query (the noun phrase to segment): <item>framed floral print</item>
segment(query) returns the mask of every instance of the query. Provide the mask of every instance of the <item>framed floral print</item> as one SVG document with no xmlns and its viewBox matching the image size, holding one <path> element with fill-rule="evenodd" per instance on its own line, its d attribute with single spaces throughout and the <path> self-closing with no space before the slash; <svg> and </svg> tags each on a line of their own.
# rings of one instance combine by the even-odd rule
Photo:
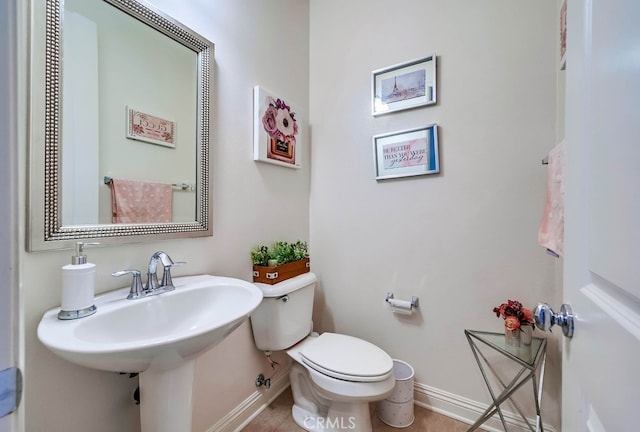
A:
<svg viewBox="0 0 640 432">
<path fill-rule="evenodd" d="M 566 70 L 566 62 L 567 40 L 567 1 L 563 0 L 560 11 L 560 66 L 561 70 Z"/>
<path fill-rule="evenodd" d="M 254 160 L 292 168 L 300 168 L 300 144 L 301 130 L 300 119 L 295 108 L 288 100 L 268 92 L 259 86 L 255 86 L 254 94 Z"/>
</svg>

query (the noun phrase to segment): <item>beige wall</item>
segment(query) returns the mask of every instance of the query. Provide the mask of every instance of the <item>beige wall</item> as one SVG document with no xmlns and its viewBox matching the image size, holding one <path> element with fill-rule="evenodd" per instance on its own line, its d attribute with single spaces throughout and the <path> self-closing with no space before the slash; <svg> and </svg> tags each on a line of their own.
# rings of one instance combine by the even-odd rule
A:
<svg viewBox="0 0 640 432">
<path fill-rule="evenodd" d="M 488 403 L 489 399 L 462 331 L 467 328 L 501 331 L 501 323 L 490 310 L 510 297 L 531 305 L 543 300 L 555 304 L 555 263 L 535 242 L 542 207 L 546 172 L 539 162 L 557 140 L 556 5 L 551 3 L 503 0 L 489 2 L 432 0 L 352 0 L 186 1 L 156 0 L 152 3 L 216 43 L 212 111 L 213 237 L 97 248 L 89 251 L 90 261 L 98 265 L 98 291 L 106 291 L 123 285 L 109 274 L 122 268 L 144 268 L 152 252 L 161 249 L 189 265 L 175 269 L 176 275 L 208 273 L 251 279 L 248 251 L 253 245 L 279 239 L 310 239 L 314 270 L 320 277 L 315 318 L 317 330 L 335 330 L 368 339 L 415 367 L 417 387 L 433 407 L 464 418 L 469 412 L 428 397 L 436 390 L 463 399 Z M 27 432 L 77 430 L 136 432 L 138 428 L 138 412 L 130 397 L 137 380 L 74 366 L 50 354 L 36 339 L 36 326 L 43 312 L 60 304 L 59 268 L 68 263 L 70 252 L 21 253 L 21 281 L 24 316 L 26 393 L 24 406 Z M 252 394 L 255 376 L 270 369 L 262 354 L 253 348 L 249 325 L 243 325 L 229 338 L 197 362 L 193 431 L 205 431 Z M 304 142 L 303 169 L 293 170 L 252 162 L 252 87 L 257 84 L 289 96 L 303 112 L 301 116 L 311 124 L 313 147 Z M 433 53 L 438 55 L 438 105 L 372 118 L 370 104 L 370 71 Z M 440 126 L 441 174 L 382 182 L 374 181 L 371 135 L 434 123 Z M 559 428 L 559 356 L 556 343 L 549 358 L 543 408 L 546 422 Z M 388 290 L 400 298 L 421 297 L 420 313 L 408 320 L 391 315 L 383 301 Z M 25 201 L 26 155 L 21 153 L 21 202 Z M 275 353 L 276 360 L 286 362 L 282 353 Z"/>
<path fill-rule="evenodd" d="M 334 330 L 369 339 L 396 357 L 413 365 L 422 402 L 453 415 L 473 419 L 469 400 L 487 404 L 490 400 L 462 330 L 503 331 L 503 322 L 492 313 L 492 308 L 512 297 L 531 307 L 540 301 L 554 302 L 555 263 L 536 242 L 537 230 L 544 204 L 546 171 L 540 160 L 556 142 L 556 2 L 497 0 L 487 2 L 467 1 L 311 0 L 310 49 L 310 111 L 312 128 L 311 225 L 311 250 L 320 285 L 315 321 L 320 330 Z M 372 135 L 433 124 L 439 124 L 441 174 L 377 182 L 374 178 Z M 371 71 L 435 53 L 438 61 L 438 105 L 371 117 Z M 543 408 L 546 423 L 559 427 L 560 360 L 557 345 L 550 349 Z M 420 297 L 420 310 L 410 319 L 392 315 L 384 301 L 387 291 L 402 299 Z M 444 394 L 451 396 L 452 402 L 436 396 Z"/>
<path fill-rule="evenodd" d="M 155 0 L 155 5 L 216 44 L 212 90 L 213 99 L 211 116 L 214 237 L 156 242 L 88 249 L 89 261 L 97 264 L 97 285 L 99 293 L 122 286 L 126 282 L 110 277 L 111 272 L 127 268 L 145 269 L 151 254 L 157 250 L 164 250 L 177 260 L 186 260 L 188 265 L 174 269 L 175 275 L 207 273 L 251 279 L 249 251 L 254 245 L 281 240 L 308 239 L 308 203 L 310 168 L 308 140 L 303 140 L 302 169 L 296 170 L 253 162 L 252 157 L 252 87 L 259 84 L 273 92 L 285 95 L 299 107 L 299 118 L 308 119 L 308 3 L 295 0 L 272 0 L 260 3 L 248 0 L 184 1 Z M 69 262 L 71 251 L 27 253 L 22 251 L 20 255 L 25 347 L 25 432 L 43 431 L 54 432 L 90 430 L 97 432 L 134 432 L 139 430 L 138 409 L 130 399 L 138 380 L 75 366 L 54 356 L 37 341 L 36 328 L 43 312 L 60 304 L 60 268 Z M 253 347 L 249 324 L 245 325 L 197 361 L 193 430 L 199 432 L 207 430 L 255 391 L 254 381 L 259 372 L 268 374 L 272 371 L 264 356 Z M 21 156 L 21 202 L 25 202 L 26 154 L 23 149 Z M 285 363 L 287 359 L 277 354 L 274 358 Z M 25 233 L 22 225 L 21 238 L 23 244 Z"/>
</svg>

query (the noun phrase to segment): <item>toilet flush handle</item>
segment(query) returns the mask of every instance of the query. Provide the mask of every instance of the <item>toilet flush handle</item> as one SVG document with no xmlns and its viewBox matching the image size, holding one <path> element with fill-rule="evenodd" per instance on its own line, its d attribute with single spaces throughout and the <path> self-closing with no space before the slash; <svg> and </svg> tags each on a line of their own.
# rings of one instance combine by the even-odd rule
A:
<svg viewBox="0 0 640 432">
<path fill-rule="evenodd" d="M 286 293 L 285 295 L 283 295 L 277 298 L 277 300 L 280 300 L 285 303 L 289 301 L 289 297 Z"/>
</svg>

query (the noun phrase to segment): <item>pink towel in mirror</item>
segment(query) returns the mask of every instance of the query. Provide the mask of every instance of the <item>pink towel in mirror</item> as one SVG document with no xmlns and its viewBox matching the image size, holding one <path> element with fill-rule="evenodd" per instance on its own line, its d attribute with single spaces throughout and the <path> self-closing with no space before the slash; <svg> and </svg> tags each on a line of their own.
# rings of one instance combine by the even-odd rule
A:
<svg viewBox="0 0 640 432">
<path fill-rule="evenodd" d="M 112 199 L 112 223 L 146 223 L 171 222 L 172 218 L 172 184 L 156 183 L 132 180 L 113 179 L 111 183 Z"/>
</svg>

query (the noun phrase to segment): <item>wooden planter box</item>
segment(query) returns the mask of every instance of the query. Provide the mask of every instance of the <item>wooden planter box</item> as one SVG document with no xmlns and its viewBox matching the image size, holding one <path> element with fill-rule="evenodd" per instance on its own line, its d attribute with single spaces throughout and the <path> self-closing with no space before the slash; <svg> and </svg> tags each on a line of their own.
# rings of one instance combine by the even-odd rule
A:
<svg viewBox="0 0 640 432">
<path fill-rule="evenodd" d="M 310 271 L 310 258 L 304 258 L 304 259 L 277 266 L 273 267 L 253 265 L 253 281 L 272 285 Z"/>
</svg>

